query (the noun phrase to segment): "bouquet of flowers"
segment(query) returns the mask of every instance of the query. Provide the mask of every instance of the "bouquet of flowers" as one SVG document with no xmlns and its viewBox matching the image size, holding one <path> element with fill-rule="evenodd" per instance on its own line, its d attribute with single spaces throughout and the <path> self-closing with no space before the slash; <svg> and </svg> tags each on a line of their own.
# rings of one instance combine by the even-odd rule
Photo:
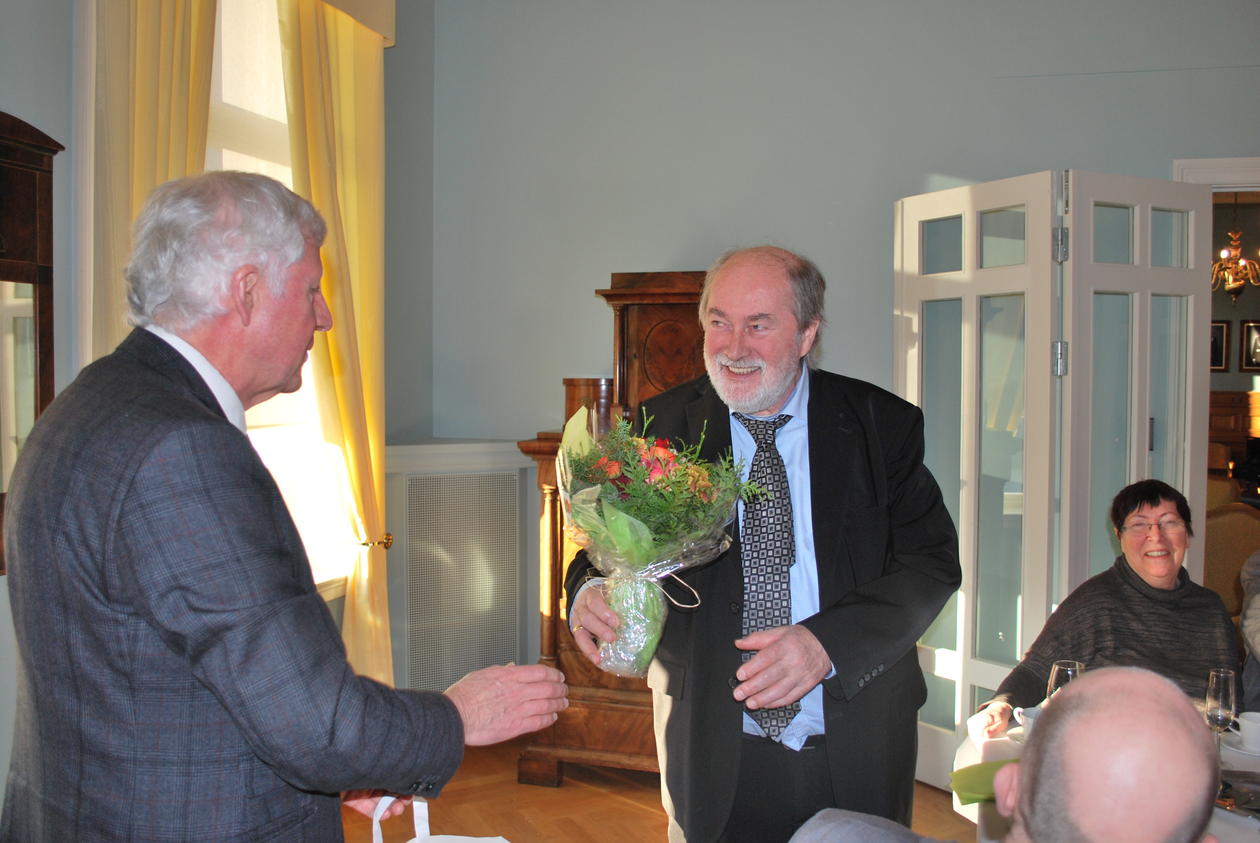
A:
<svg viewBox="0 0 1260 843">
<path fill-rule="evenodd" d="M 733 519 L 737 499 L 762 494 L 754 484 L 740 482 L 740 470 L 728 455 L 715 464 L 699 459 L 700 444 L 675 451 L 664 438 L 652 440 L 633 435 L 629 424 L 622 419 L 597 443 L 589 432 L 587 408 L 580 408 L 566 424 L 557 461 L 557 474 L 568 536 L 586 550 L 593 565 L 608 578 L 604 585 L 605 600 L 621 619 L 616 642 L 602 643 L 600 668 L 620 676 L 645 676 L 665 622 L 664 594 L 657 581 L 682 569 L 705 564 L 724 552 L 731 543 L 723 528 Z"/>
</svg>

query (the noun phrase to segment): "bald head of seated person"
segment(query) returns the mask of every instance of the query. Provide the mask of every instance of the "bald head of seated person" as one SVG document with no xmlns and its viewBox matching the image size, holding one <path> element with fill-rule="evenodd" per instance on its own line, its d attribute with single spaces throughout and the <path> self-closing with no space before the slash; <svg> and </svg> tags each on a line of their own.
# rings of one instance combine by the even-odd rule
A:
<svg viewBox="0 0 1260 843">
<path fill-rule="evenodd" d="M 997 810 L 1012 821 L 1005 843 L 1193 843 L 1216 840 L 1206 833 L 1218 787 L 1218 756 L 1212 735 L 1186 695 L 1173 681 L 1141 668 L 1115 667 L 1089 671 L 1057 693 L 1038 720 L 1019 761 L 1000 767 L 993 780 Z M 817 814 L 791 838 L 791 843 L 916 843 L 929 840 L 883 818 L 829 808 Z"/>
<path fill-rule="evenodd" d="M 998 769 L 994 783 L 998 810 L 1013 820 L 1007 843 L 1068 841 L 1195 841 L 1215 839 L 1205 835 L 1219 783 L 1218 756 L 1210 731 L 1183 691 L 1168 679 L 1143 669 L 1115 667 L 1088 672 L 1058 693 L 1040 717 L 1020 761 Z"/>
</svg>

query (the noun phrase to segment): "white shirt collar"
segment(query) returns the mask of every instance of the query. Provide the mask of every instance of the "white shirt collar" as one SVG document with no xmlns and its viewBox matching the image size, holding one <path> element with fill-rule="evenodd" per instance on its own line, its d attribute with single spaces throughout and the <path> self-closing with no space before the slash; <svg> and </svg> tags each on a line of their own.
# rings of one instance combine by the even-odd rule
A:
<svg viewBox="0 0 1260 843">
<path fill-rule="evenodd" d="M 196 348 L 180 337 L 154 324 L 148 324 L 145 329 L 169 344 L 194 367 L 214 395 L 227 419 L 242 432 L 246 431 L 245 411 L 239 396 L 222 375 Z"/>
</svg>

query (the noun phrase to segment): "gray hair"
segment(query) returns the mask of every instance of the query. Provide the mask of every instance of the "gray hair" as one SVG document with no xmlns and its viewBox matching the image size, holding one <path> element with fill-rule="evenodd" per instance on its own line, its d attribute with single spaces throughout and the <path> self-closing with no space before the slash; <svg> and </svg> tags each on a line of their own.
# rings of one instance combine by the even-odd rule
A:
<svg viewBox="0 0 1260 843">
<path fill-rule="evenodd" d="M 735 258 L 745 256 L 755 256 L 764 261 L 778 263 L 785 271 L 792 289 L 794 314 L 798 323 L 798 332 L 802 332 L 807 325 L 816 321 L 818 326 L 813 345 L 807 356 L 807 363 L 814 368 L 820 354 L 822 329 L 825 324 L 824 308 L 825 280 L 817 266 L 809 259 L 780 247 L 763 245 L 753 247 L 733 249 L 720 256 L 707 271 L 699 305 L 700 320 L 704 325 L 711 283 L 718 271 Z"/>
<path fill-rule="evenodd" d="M 130 324 L 142 327 L 153 323 L 175 332 L 226 312 L 223 302 L 232 272 L 244 265 L 255 264 L 273 292 L 282 293 L 285 270 L 301 259 L 308 241 L 319 247 L 327 234 L 325 222 L 312 205 L 275 180 L 259 174 L 233 171 L 215 171 L 196 176 L 170 181 L 156 187 L 134 224 L 132 257 L 125 271 Z"/>
</svg>

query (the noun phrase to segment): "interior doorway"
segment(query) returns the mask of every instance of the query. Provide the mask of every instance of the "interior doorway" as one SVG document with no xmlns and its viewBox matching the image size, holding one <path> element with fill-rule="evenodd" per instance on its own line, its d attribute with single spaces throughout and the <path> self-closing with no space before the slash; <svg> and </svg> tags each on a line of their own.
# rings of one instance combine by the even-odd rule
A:
<svg viewBox="0 0 1260 843">
<path fill-rule="evenodd" d="M 1208 467 L 1218 471 L 1236 470 L 1247 458 L 1247 440 L 1260 434 L 1246 409 L 1260 393 L 1260 296 L 1260 287 L 1246 282 L 1233 297 L 1222 288 L 1212 292 L 1212 332 L 1221 345 L 1211 367 L 1209 445 L 1214 463 Z M 1179 159 L 1174 162 L 1174 180 L 1210 186 L 1213 192 L 1213 214 L 1212 255 L 1215 260 L 1221 249 L 1230 247 L 1229 231 L 1239 232 L 1241 256 L 1260 265 L 1260 157 L 1243 158 Z M 1260 454 L 1253 453 L 1249 464 L 1241 474 L 1260 474 Z M 1223 459 L 1233 464 L 1219 465 Z"/>
<path fill-rule="evenodd" d="M 1118 552 L 1106 512 L 1112 494 L 1132 481 L 1153 476 L 1184 490 L 1194 510 L 1202 508 L 1207 434 L 1210 190 L 1199 185 L 1077 171 L 1049 171 L 902 198 L 897 204 L 895 238 L 895 389 L 924 410 L 927 462 L 958 525 L 963 586 L 921 640 L 918 653 L 929 685 L 928 703 L 920 712 L 918 779 L 943 786 L 968 715 L 989 697 L 1039 631 L 1054 605 L 1077 585 L 1110 565 Z M 1185 565 L 1195 579 L 1201 578 L 1203 554 L 1192 546 Z"/>
</svg>

